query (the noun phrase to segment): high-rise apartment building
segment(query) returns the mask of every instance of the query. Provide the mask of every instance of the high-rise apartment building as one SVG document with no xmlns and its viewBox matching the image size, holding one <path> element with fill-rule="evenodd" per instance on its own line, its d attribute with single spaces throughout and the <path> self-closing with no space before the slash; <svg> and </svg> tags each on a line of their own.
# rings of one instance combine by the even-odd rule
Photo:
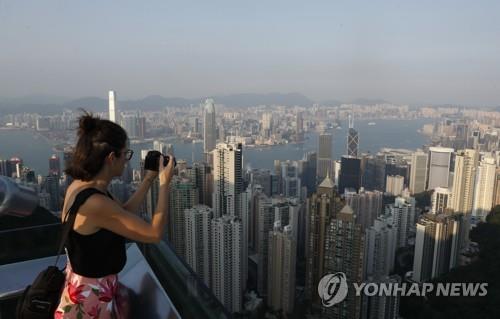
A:
<svg viewBox="0 0 500 319">
<path fill-rule="evenodd" d="M 365 279 L 370 280 L 381 280 L 393 272 L 394 268 L 397 245 L 397 240 L 398 232 L 396 227 L 392 223 L 390 215 L 385 214 L 376 218 L 372 226 L 366 230 L 366 270 Z"/>
<path fill-rule="evenodd" d="M 491 210 L 493 202 L 493 194 L 496 176 L 496 168 L 495 159 L 491 157 L 484 157 L 481 161 L 477 170 L 476 182 L 475 185 L 474 198 L 472 210 L 472 217 L 477 220 L 485 221 L 487 216 Z"/>
<path fill-rule="evenodd" d="M 317 290 L 318 284 L 320 280 L 327 272 L 325 268 L 325 262 L 327 239 L 326 229 L 330 219 L 334 218 L 344 205 L 340 197 L 335 191 L 333 181 L 327 176 L 318 187 L 318 191 L 306 200 L 306 244 L 305 251 L 306 259 L 305 298 L 321 308 L 321 302 Z"/>
<path fill-rule="evenodd" d="M 450 209 L 452 204 L 452 198 L 453 194 L 451 190 L 447 188 L 437 187 L 439 188 L 434 189 L 434 191 L 431 197 L 431 213 L 434 214 L 438 214 L 445 213 L 447 209 Z"/>
<path fill-rule="evenodd" d="M 349 205 L 353 210 L 356 216 L 356 220 L 358 224 L 362 225 L 363 230 L 373 225 L 374 220 L 382 213 L 383 203 L 383 193 L 379 191 L 366 191 L 362 188 L 357 192 L 348 190 L 344 193 L 344 197 L 347 205 Z"/>
<path fill-rule="evenodd" d="M 241 194 L 243 190 L 242 167 L 242 145 L 238 144 L 218 143 L 216 149 L 212 152 L 213 158 L 213 200 L 214 216 L 219 217 L 225 215 L 235 216 L 241 218 Z"/>
<path fill-rule="evenodd" d="M 212 209 L 204 205 L 196 205 L 192 208 L 185 210 L 185 236 L 186 240 L 185 245 L 185 260 L 204 282 L 208 287 L 212 287 L 211 281 L 212 273 L 211 255 L 212 251 L 210 233 L 212 229 L 211 225 L 213 214 Z"/>
<path fill-rule="evenodd" d="M 169 222 L 168 237 L 178 255 L 184 257 L 186 250 L 185 245 L 186 241 L 185 228 L 185 210 L 189 209 L 198 204 L 198 192 L 193 181 L 185 176 L 174 176 L 170 184 L 169 216 Z"/>
<path fill-rule="evenodd" d="M 280 220 L 274 223 L 274 230 L 268 233 L 269 250 L 268 267 L 269 274 L 268 277 L 268 306 L 275 311 L 283 310 L 284 313 L 292 314 L 294 309 L 295 297 L 295 290 L 296 258 L 297 244 L 292 232 L 292 226 L 288 225 L 282 228 Z"/>
<path fill-rule="evenodd" d="M 273 230 L 273 226 L 275 221 L 275 214 L 272 199 L 259 192 L 253 199 L 254 201 L 254 212 L 256 215 L 255 240 L 258 264 L 257 265 L 257 290 L 260 296 L 267 296 L 267 291 L 268 285 L 267 280 L 269 272 L 268 272 L 269 232 Z"/>
<path fill-rule="evenodd" d="M 476 172 L 479 159 L 479 155 L 476 150 L 469 149 L 461 151 L 456 154 L 455 159 L 454 175 L 451 200 L 448 206 L 456 212 L 465 214 L 466 216 L 470 216 L 472 210 Z"/>
<path fill-rule="evenodd" d="M 408 242 L 408 238 L 413 229 L 415 221 L 415 199 L 411 197 L 396 197 L 394 204 L 386 205 L 385 212 L 389 217 L 392 221 L 392 225 L 396 228 L 397 232 L 396 244 L 397 248 L 403 247 L 407 246 Z"/>
<path fill-rule="evenodd" d="M 456 267 L 460 249 L 460 237 L 462 222 L 462 214 L 425 214 L 420 219 L 416 226 L 415 250 L 412 279 L 418 282 L 424 282 L 448 272 L 452 268 Z"/>
<path fill-rule="evenodd" d="M 328 273 L 344 272 L 346 276 L 348 287 L 355 283 L 363 282 L 364 273 L 365 255 L 365 241 L 364 232 L 359 224 L 356 223 L 356 217 L 352 209 L 347 205 L 336 214 L 335 218 L 330 219 L 327 225 L 325 243 L 324 270 Z M 346 299 L 342 302 L 335 305 L 329 308 L 323 307 L 322 311 L 329 318 L 359 318 L 361 314 L 361 299 L 353 294 L 347 294 Z"/>
<path fill-rule="evenodd" d="M 227 309 L 231 312 L 240 312 L 242 308 L 244 286 L 243 279 L 244 272 L 242 263 L 247 261 L 242 260 L 242 248 L 244 244 L 242 240 L 243 236 L 242 234 L 243 228 L 241 221 L 236 217 L 227 215 L 212 219 L 211 231 L 212 279 L 212 290 L 214 294 Z"/>
</svg>

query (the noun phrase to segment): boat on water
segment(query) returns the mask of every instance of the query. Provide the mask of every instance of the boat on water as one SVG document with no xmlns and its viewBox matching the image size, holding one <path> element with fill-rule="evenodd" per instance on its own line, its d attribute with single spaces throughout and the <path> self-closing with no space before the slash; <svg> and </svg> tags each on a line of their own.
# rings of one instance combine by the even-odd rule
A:
<svg viewBox="0 0 500 319">
<path fill-rule="evenodd" d="M 377 124 L 374 122 L 369 122 L 368 124 L 369 126 L 373 126 Z"/>
</svg>

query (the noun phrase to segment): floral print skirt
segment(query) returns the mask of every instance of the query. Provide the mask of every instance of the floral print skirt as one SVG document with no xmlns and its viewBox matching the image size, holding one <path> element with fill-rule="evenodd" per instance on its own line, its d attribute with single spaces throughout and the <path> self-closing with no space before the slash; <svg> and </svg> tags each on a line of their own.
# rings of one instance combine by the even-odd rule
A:
<svg viewBox="0 0 500 319">
<path fill-rule="evenodd" d="M 69 318 L 82 319 L 107 319 L 111 318 L 118 319 L 126 319 L 128 315 L 127 289 L 119 283 L 117 274 L 115 274 L 100 278 L 90 278 L 79 275 L 73 272 L 69 261 L 66 267 L 66 279 L 60 302 L 54 314 L 55 319 Z"/>
</svg>

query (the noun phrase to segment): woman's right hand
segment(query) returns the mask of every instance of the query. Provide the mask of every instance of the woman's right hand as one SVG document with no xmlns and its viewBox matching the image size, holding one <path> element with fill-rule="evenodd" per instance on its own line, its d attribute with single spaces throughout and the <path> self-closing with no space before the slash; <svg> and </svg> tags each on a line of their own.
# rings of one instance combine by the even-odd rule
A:
<svg viewBox="0 0 500 319">
<path fill-rule="evenodd" d="M 168 163 L 165 167 L 163 164 L 164 160 L 164 156 L 160 154 L 159 167 L 159 175 L 160 185 L 169 185 L 173 175 L 174 171 L 174 165 L 175 161 L 173 156 L 169 156 L 170 158 Z"/>
</svg>

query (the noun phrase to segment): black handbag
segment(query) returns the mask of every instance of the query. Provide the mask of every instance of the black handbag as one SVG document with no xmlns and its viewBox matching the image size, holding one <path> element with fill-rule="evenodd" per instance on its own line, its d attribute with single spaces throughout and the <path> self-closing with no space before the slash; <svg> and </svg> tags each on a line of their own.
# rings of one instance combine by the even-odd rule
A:
<svg viewBox="0 0 500 319">
<path fill-rule="evenodd" d="M 92 195 L 96 193 L 104 194 L 95 188 L 87 188 L 78 193 L 73 204 L 66 215 L 56 261 L 54 266 L 49 266 L 37 276 L 33 283 L 26 288 L 17 304 L 16 315 L 16 319 L 43 319 L 54 318 L 54 313 L 60 301 L 61 293 L 64 287 L 65 279 L 65 272 L 57 267 L 58 261 L 70 231 L 73 227 L 76 217 L 76 213 L 81 205 Z"/>
</svg>

